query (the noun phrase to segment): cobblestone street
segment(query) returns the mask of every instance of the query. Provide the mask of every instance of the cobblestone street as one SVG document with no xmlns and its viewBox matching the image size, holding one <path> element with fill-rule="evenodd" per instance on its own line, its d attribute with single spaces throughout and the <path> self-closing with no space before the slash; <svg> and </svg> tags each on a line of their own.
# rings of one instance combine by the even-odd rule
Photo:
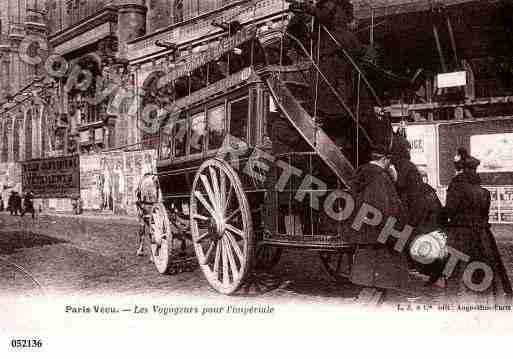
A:
<svg viewBox="0 0 513 359">
<path fill-rule="evenodd" d="M 147 257 L 135 257 L 137 239 L 137 222 L 131 218 L 86 215 L 82 216 L 41 216 L 33 220 L 27 217 L 12 217 L 2 213 L 0 217 L 0 292 L 29 293 L 37 291 L 38 283 L 48 295 L 71 295 L 170 295 L 177 294 L 201 297 L 220 297 L 209 286 L 199 269 L 175 275 L 160 275 Z M 256 273 L 249 279 L 249 284 L 241 290 L 239 296 L 257 298 L 274 298 L 282 300 L 348 303 L 359 293 L 356 287 L 338 284 L 326 274 L 315 252 L 287 250 L 272 273 Z M 512 227 L 499 226 L 494 229 L 511 278 L 513 274 L 513 243 L 511 239 Z M 422 293 L 436 297 L 442 294 L 433 289 L 427 290 L 422 288 L 422 283 L 414 280 L 412 285 L 417 286 Z"/>
</svg>

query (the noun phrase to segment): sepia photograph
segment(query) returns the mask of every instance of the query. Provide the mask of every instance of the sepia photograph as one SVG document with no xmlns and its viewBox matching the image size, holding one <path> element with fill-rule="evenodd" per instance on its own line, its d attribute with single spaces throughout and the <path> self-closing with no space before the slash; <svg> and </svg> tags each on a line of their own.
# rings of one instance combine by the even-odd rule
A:
<svg viewBox="0 0 513 359">
<path fill-rule="evenodd" d="M 121 341 L 127 354 L 135 343 L 154 343 L 165 334 L 195 346 L 200 337 L 230 338 L 285 335 L 291 338 L 344 336 L 383 337 L 393 334 L 508 334 L 513 328 L 513 0 L 0 0 L 0 352 L 43 354 L 80 338 L 99 351 L 110 337 Z M 249 350 L 226 346 L 226 356 Z"/>
</svg>

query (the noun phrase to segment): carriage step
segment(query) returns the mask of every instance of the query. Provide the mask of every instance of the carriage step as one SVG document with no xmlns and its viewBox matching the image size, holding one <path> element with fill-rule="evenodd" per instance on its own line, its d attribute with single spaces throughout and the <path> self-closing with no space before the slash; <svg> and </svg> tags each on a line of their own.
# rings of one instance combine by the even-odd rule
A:
<svg viewBox="0 0 513 359">
<path fill-rule="evenodd" d="M 269 89 L 275 101 L 286 117 L 306 141 L 317 153 L 321 159 L 333 172 L 342 183 L 349 187 L 350 179 L 354 176 L 355 170 L 352 164 L 340 149 L 323 130 L 318 127 L 312 117 L 284 83 L 275 76 L 266 80 Z"/>
<path fill-rule="evenodd" d="M 190 257 L 179 257 L 171 258 L 171 263 L 168 271 L 170 275 L 174 275 L 187 272 L 193 272 L 198 266 L 198 262 L 196 256 Z"/>
</svg>

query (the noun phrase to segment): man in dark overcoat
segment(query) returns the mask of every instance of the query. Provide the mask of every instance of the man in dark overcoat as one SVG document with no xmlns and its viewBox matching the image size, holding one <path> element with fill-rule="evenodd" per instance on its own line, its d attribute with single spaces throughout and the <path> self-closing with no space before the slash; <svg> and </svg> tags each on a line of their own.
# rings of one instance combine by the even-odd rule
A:
<svg viewBox="0 0 513 359">
<path fill-rule="evenodd" d="M 16 191 L 12 191 L 10 196 L 9 199 L 9 206 L 11 215 L 18 215 L 18 213 L 21 213 L 21 198 L 17 192 Z"/>
<path fill-rule="evenodd" d="M 351 192 L 355 201 L 355 208 L 353 216 L 345 224 L 345 238 L 349 241 L 354 242 L 356 246 L 350 277 L 351 282 L 364 287 L 359 297 L 360 301 L 376 303 L 382 301 L 386 290 L 407 292 L 408 274 L 407 258 L 402 252 L 395 249 L 396 240 L 391 237 L 386 242 L 378 241 L 381 231 L 389 218 L 395 218 L 396 222 L 394 228 L 401 230 L 406 222 L 406 214 L 389 171 L 391 146 L 389 137 L 384 133 L 380 141 L 375 143 L 372 149 L 370 162 L 359 167 L 351 184 Z M 358 220 L 360 212 L 364 206 L 370 206 L 381 214 L 382 218 L 377 224 L 362 223 Z M 363 217 L 371 221 L 378 216 L 373 210 Z"/>
<path fill-rule="evenodd" d="M 26 193 L 23 199 L 23 208 L 21 212 L 21 214 L 22 218 L 26 213 L 31 213 L 33 220 L 35 217 L 35 210 L 33 205 L 33 201 L 34 195 L 32 191 Z"/>
</svg>

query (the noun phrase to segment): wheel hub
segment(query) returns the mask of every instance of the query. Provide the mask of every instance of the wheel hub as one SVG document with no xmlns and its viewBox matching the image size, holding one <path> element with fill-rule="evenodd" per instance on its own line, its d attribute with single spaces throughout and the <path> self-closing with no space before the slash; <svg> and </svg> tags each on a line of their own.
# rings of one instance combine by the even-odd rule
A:
<svg viewBox="0 0 513 359">
<path fill-rule="evenodd" d="M 153 234 L 152 239 L 153 237 L 153 242 L 158 246 L 160 246 L 165 236 L 162 226 L 164 225 L 163 223 L 158 216 L 159 215 L 155 215 L 153 221 Z"/>
<path fill-rule="evenodd" d="M 226 224 L 223 218 L 210 218 L 209 225 L 209 231 L 211 235 L 214 240 L 220 240 L 223 236 L 226 229 Z"/>
</svg>

